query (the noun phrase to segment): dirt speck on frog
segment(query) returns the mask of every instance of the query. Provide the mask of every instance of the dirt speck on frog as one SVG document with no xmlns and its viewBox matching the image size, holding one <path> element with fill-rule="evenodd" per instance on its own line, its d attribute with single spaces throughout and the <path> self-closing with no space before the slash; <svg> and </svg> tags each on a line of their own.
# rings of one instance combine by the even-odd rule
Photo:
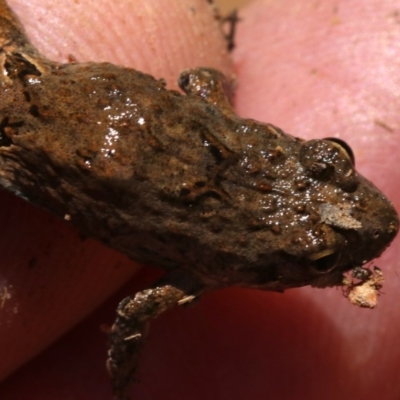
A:
<svg viewBox="0 0 400 400">
<path fill-rule="evenodd" d="M 181 73 L 179 84 L 185 94 L 168 90 L 163 82 L 141 72 L 107 63 L 59 64 L 46 59 L 29 43 L 21 26 L 4 1 L 0 1 L 1 90 L 0 97 L 0 186 L 70 221 L 83 233 L 99 240 L 138 261 L 163 267 L 167 271 L 164 277 L 152 287 L 122 301 L 117 309 L 117 319 L 110 332 L 111 346 L 107 362 L 116 400 L 125 399 L 125 391 L 135 372 L 148 321 L 173 306 L 185 303 L 210 290 L 233 285 L 276 291 L 307 285 L 326 287 L 343 284 L 343 274 L 379 256 L 392 241 L 398 230 L 398 217 L 390 201 L 369 181 L 357 173 L 351 151 L 343 142 L 333 139 L 305 141 L 285 133 L 272 125 L 240 118 L 233 113 L 227 94 L 230 90 L 229 81 L 218 71 L 201 67 Z"/>
</svg>

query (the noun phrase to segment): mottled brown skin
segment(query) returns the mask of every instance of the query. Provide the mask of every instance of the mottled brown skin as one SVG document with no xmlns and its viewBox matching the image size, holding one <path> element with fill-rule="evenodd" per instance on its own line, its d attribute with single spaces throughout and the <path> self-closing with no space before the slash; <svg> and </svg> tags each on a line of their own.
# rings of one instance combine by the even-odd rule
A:
<svg viewBox="0 0 400 400">
<path fill-rule="evenodd" d="M 305 141 L 286 134 L 274 126 L 240 118 L 233 113 L 228 100 L 230 85 L 219 72 L 208 69 L 189 70 L 181 74 L 178 82 L 186 95 L 166 89 L 164 83 L 140 72 L 106 63 L 58 64 L 45 59 L 28 42 L 20 25 L 2 0 L 0 6 L 0 82 L 0 185 L 33 203 L 71 221 L 85 234 L 98 239 L 135 260 L 164 267 L 169 272 L 155 286 L 121 302 L 111 334 L 111 347 L 107 364 L 111 375 L 116 400 L 125 399 L 125 390 L 137 367 L 138 353 L 143 342 L 148 321 L 174 305 L 184 303 L 209 290 L 234 285 L 277 291 L 305 285 L 324 287 L 342 284 L 344 272 L 359 266 L 380 255 L 396 235 L 398 228 L 398 217 L 392 205 L 377 188 L 355 171 L 351 155 L 342 144 L 329 139 Z"/>
</svg>

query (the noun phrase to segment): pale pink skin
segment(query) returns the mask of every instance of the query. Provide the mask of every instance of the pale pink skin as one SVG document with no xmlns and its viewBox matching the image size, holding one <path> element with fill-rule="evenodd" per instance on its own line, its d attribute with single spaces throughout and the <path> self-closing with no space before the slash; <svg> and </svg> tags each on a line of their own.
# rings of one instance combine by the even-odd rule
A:
<svg viewBox="0 0 400 400">
<path fill-rule="evenodd" d="M 398 372 L 400 365 L 400 283 L 398 270 L 400 246 L 398 238 L 376 264 L 383 269 L 386 279 L 378 308 L 372 311 L 355 308 L 343 297 L 340 289 L 295 289 L 282 294 L 230 288 L 208 295 L 190 309 L 176 309 L 154 322 L 143 358 L 139 384 L 131 389 L 132 399 L 224 399 L 335 400 L 341 398 L 399 400 Z M 400 140 L 400 18 L 397 14 L 398 2 L 391 0 L 305 2 L 301 0 L 264 0 L 242 11 L 234 57 L 234 69 L 238 79 L 236 107 L 240 115 L 274 123 L 294 135 L 306 138 L 337 136 L 348 141 L 354 150 L 358 170 L 376 184 L 400 209 L 396 194 L 400 173 L 398 165 Z M 10 285 L 11 298 L 0 301 L 0 374 L 7 375 L 89 313 L 137 270 L 129 260 L 90 240 L 82 242 L 73 228 L 4 192 L 0 192 L 0 285 Z M 216 27 L 205 11 L 204 1 L 168 1 L 172 17 L 153 0 L 138 12 L 137 2 L 86 0 L 67 2 L 62 10 L 54 0 L 31 0 L 24 6 L 22 0 L 10 0 L 11 5 L 18 11 L 35 43 L 50 56 L 64 61 L 70 53 L 80 60 L 109 60 L 174 80 L 182 69 L 202 65 L 230 70 Z M 111 391 L 104 365 L 107 337 L 100 332 L 100 325 L 112 323 L 115 308 L 119 300 L 152 282 L 162 273 L 146 267 L 88 319 L 11 376 L 0 387 L 0 399 L 61 400 L 111 399 Z M 196 8 L 196 18 L 188 23 L 187 10 L 189 3 Z M 26 266 L 33 256 L 39 261 L 30 269 Z M 39 28 L 47 40 L 37 40 Z M 126 4 L 111 10 L 109 5 Z"/>
</svg>

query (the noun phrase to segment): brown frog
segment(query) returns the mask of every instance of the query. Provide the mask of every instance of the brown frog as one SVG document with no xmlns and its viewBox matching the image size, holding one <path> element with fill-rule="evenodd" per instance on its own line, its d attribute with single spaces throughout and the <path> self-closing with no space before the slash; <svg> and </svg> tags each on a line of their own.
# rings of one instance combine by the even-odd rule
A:
<svg viewBox="0 0 400 400">
<path fill-rule="evenodd" d="M 116 399 L 124 399 L 126 388 L 137 368 L 138 354 L 144 340 L 148 321 L 167 309 L 190 301 L 207 291 L 233 285 L 276 291 L 307 285 L 322 287 L 342 285 L 344 272 L 360 267 L 381 254 L 398 232 L 398 217 L 390 201 L 371 183 L 356 172 L 351 151 L 345 143 L 334 139 L 305 141 L 287 134 L 272 125 L 236 117 L 229 103 L 230 83 L 219 71 L 203 68 L 183 72 L 178 81 L 185 94 L 166 89 L 164 82 L 140 72 L 106 63 L 59 64 L 46 59 L 29 43 L 21 26 L 4 1 L 0 1 L 0 83 L 0 186 L 70 221 L 84 234 L 95 238 L 140 262 L 164 267 L 168 273 L 153 286 L 121 301 L 110 335 L 111 346 L 107 363 Z"/>
</svg>

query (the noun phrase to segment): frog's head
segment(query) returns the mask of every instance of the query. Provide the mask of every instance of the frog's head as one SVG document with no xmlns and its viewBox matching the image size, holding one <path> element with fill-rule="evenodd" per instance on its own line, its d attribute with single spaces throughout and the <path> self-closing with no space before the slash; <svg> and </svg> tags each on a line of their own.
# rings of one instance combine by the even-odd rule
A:
<svg viewBox="0 0 400 400">
<path fill-rule="evenodd" d="M 267 290 L 283 290 L 287 288 L 308 285 L 323 287 L 341 285 L 345 272 L 361 266 L 380 256 L 393 240 L 399 230 L 399 219 L 393 205 L 375 186 L 356 171 L 353 153 L 346 143 L 336 139 L 302 140 L 286 134 L 269 123 L 263 126 L 247 121 L 245 127 L 251 127 L 241 132 L 243 155 L 237 163 L 233 162 L 223 170 L 225 179 L 223 188 L 230 198 L 236 201 L 235 206 L 241 210 L 242 219 L 236 218 L 235 226 L 243 227 L 243 232 L 232 231 L 233 238 L 242 238 L 248 259 L 255 260 L 254 267 L 244 266 L 250 277 L 243 279 L 247 284 Z"/>
<path fill-rule="evenodd" d="M 310 199 L 313 199 L 312 213 L 318 233 L 324 238 L 314 249 L 310 245 L 310 252 L 305 252 L 307 262 L 315 272 L 315 278 L 310 284 L 317 286 L 336 284 L 343 272 L 365 264 L 371 260 L 380 256 L 397 234 L 399 226 L 398 216 L 392 204 L 372 183 L 356 172 L 353 154 L 345 142 L 335 139 L 312 140 L 301 143 L 298 160 L 301 165 L 303 174 L 311 179 Z"/>
</svg>

